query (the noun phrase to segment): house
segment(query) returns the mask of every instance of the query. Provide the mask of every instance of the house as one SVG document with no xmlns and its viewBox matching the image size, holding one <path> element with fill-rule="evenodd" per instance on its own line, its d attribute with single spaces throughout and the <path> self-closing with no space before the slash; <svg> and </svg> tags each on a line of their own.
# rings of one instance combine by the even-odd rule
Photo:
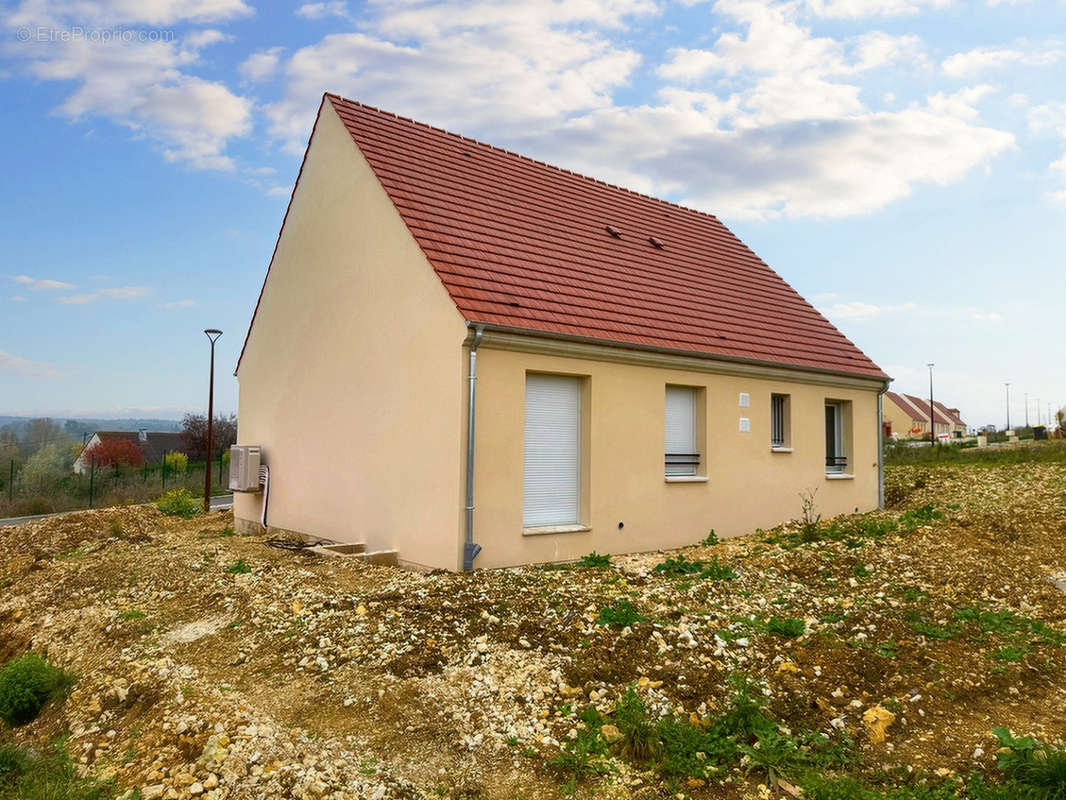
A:
<svg viewBox="0 0 1066 800">
<path fill-rule="evenodd" d="M 928 399 L 889 391 L 885 394 L 883 412 L 886 435 L 894 438 L 929 439 L 930 412 Z M 961 418 L 959 408 L 949 408 L 934 399 L 933 404 L 934 410 L 933 414 L 936 437 L 941 438 L 963 438 L 967 432 L 967 427 Z"/>
<path fill-rule="evenodd" d="M 267 495 L 266 524 L 271 529 L 395 552 L 403 565 L 454 570 L 572 560 L 592 551 L 618 553 L 684 546 L 708 534 L 736 535 L 799 516 L 801 492 L 813 489 L 822 515 L 875 509 L 880 502 L 880 398 L 889 378 L 714 216 L 657 200 L 327 93 L 319 111 L 236 371 L 240 388 L 238 444 L 258 445 L 269 471 L 268 491 L 235 497 L 236 526 L 257 530 Z"/>
<path fill-rule="evenodd" d="M 159 463 L 167 452 L 182 451 L 181 434 L 177 432 L 161 432 L 142 429 L 138 431 L 98 431 L 90 438 L 73 464 L 74 472 L 82 475 L 90 470 L 90 459 L 85 455 L 102 442 L 111 442 L 124 441 L 133 443 L 141 452 L 145 463 Z"/>
</svg>

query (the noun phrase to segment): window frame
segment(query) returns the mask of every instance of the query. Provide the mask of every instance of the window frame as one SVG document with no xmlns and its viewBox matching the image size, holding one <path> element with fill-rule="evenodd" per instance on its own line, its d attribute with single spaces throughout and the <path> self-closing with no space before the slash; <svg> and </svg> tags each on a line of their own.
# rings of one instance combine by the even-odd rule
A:
<svg viewBox="0 0 1066 800">
<path fill-rule="evenodd" d="M 526 488 L 527 472 L 528 433 L 524 433 L 522 521 L 522 525 L 524 533 L 553 532 L 564 532 L 588 529 L 583 522 L 587 505 L 585 494 L 587 490 L 588 427 L 587 422 L 588 405 L 587 392 L 587 377 L 578 375 L 544 372 L 530 370 L 526 372 L 524 395 L 526 400 L 523 412 L 523 424 L 527 432 L 529 416 L 528 393 L 531 379 L 556 379 L 574 381 L 577 387 L 576 416 L 576 468 L 574 476 L 576 493 L 576 518 L 572 520 L 546 521 L 527 519 L 527 492 Z"/>
<path fill-rule="evenodd" d="M 850 401 L 826 399 L 824 404 L 826 412 L 833 408 L 833 436 L 834 452 L 830 455 L 829 448 L 830 438 L 828 412 L 825 416 L 825 474 L 829 478 L 851 477 L 848 471 L 848 460 L 850 456 L 849 429 L 849 422 L 847 415 L 850 409 Z"/>
<path fill-rule="evenodd" d="M 791 439 L 791 395 L 784 393 L 770 393 L 770 442 L 771 450 L 778 452 L 792 452 Z M 780 409 L 776 408 L 780 403 Z"/>
<path fill-rule="evenodd" d="M 664 392 L 663 435 L 663 476 L 667 483 L 698 483 L 707 481 L 706 472 L 707 467 L 706 448 L 706 390 L 705 386 L 667 383 Z M 668 443 L 669 428 L 667 416 L 670 410 L 669 394 L 673 391 L 683 391 L 689 394 L 692 411 L 691 434 L 690 439 L 692 443 L 691 452 L 673 452 Z"/>
</svg>

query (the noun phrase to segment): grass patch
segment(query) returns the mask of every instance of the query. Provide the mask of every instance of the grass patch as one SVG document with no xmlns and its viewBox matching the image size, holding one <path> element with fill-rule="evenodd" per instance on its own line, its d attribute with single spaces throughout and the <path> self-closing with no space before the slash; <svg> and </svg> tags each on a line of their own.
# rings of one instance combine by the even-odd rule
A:
<svg viewBox="0 0 1066 800">
<path fill-rule="evenodd" d="M 576 562 L 577 567 L 592 568 L 600 568 L 610 566 L 611 561 L 609 555 L 602 555 L 594 551 L 584 556 Z"/>
<path fill-rule="evenodd" d="M 627 627 L 647 619 L 636 608 L 629 599 L 620 599 L 614 603 L 601 609 L 597 618 L 597 624 L 615 627 Z"/>
<path fill-rule="evenodd" d="M 606 717 L 591 705 L 581 712 L 577 737 L 564 744 L 563 751 L 549 763 L 568 773 L 572 781 L 606 773 L 612 770 L 612 758 L 655 772 L 664 780 L 666 788 L 675 790 L 682 780 L 718 780 L 726 777 L 731 767 L 741 765 L 748 772 L 757 771 L 772 776 L 847 763 L 849 742 L 810 732 L 790 733 L 768 715 L 756 686 L 744 676 L 736 675 L 730 679 L 731 692 L 728 708 L 717 717 L 704 719 L 672 713 L 655 715 L 632 686 L 616 701 L 613 713 Z"/>
<path fill-rule="evenodd" d="M 34 720 L 48 701 L 62 695 L 74 684 L 75 676 L 52 665 L 36 654 L 29 653 L 8 662 L 0 672 L 0 719 L 13 728 Z"/>
<path fill-rule="evenodd" d="M 794 617 L 783 618 L 774 616 L 770 618 L 766 624 L 767 632 L 783 638 L 796 638 L 803 635 L 806 629 L 806 624 L 803 619 Z"/>
<path fill-rule="evenodd" d="M 132 610 L 123 611 L 118 615 L 120 620 L 125 621 L 130 621 L 144 619 L 146 616 L 145 612 L 139 610 L 131 609 Z"/>
<path fill-rule="evenodd" d="M 0 800 L 111 800 L 117 796 L 117 790 L 113 782 L 80 776 L 63 743 L 60 739 L 47 751 L 32 753 L 9 744 L 0 746 Z"/>
<path fill-rule="evenodd" d="M 235 562 L 226 567 L 225 572 L 232 575 L 243 574 L 248 574 L 252 572 L 252 567 L 242 558 L 240 558 Z"/>
<path fill-rule="evenodd" d="M 702 578 L 714 580 L 734 580 L 738 575 L 729 565 L 720 563 L 716 556 L 709 561 L 687 559 L 683 554 L 667 559 L 655 567 L 653 571 L 660 574 L 664 574 L 676 577 L 687 576 L 698 576 Z"/>
</svg>

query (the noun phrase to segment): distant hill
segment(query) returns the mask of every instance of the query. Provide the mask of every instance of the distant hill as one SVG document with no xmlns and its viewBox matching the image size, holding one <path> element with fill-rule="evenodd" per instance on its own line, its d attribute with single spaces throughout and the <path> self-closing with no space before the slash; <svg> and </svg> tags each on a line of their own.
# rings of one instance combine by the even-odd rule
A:
<svg viewBox="0 0 1066 800">
<path fill-rule="evenodd" d="M 181 420 L 146 418 L 105 419 L 80 417 L 74 418 L 52 417 L 50 418 L 71 433 L 93 432 L 97 430 L 136 431 L 142 428 L 152 431 L 162 431 L 166 432 L 181 431 Z M 22 429 L 34 417 L 0 415 L 0 428 L 17 432 Z"/>
</svg>

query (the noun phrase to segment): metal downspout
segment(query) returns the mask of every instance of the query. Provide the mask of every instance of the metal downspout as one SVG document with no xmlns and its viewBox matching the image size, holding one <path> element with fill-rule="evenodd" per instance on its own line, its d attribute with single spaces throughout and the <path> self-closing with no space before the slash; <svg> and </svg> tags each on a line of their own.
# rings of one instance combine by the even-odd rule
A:
<svg viewBox="0 0 1066 800">
<path fill-rule="evenodd" d="M 474 542 L 474 481 L 476 384 L 477 378 L 477 350 L 483 338 L 484 326 L 478 325 L 475 329 L 469 352 L 468 381 L 469 379 L 466 468 L 465 517 L 465 541 L 463 553 L 463 571 L 468 572 L 473 570 L 473 563 L 482 548 Z"/>
<path fill-rule="evenodd" d="M 881 511 L 885 509 L 884 458 L 884 435 L 883 412 L 883 403 L 884 393 L 887 389 L 887 384 L 884 389 L 878 394 L 877 405 L 877 417 L 878 431 L 877 435 L 878 449 L 878 506 Z"/>
</svg>

